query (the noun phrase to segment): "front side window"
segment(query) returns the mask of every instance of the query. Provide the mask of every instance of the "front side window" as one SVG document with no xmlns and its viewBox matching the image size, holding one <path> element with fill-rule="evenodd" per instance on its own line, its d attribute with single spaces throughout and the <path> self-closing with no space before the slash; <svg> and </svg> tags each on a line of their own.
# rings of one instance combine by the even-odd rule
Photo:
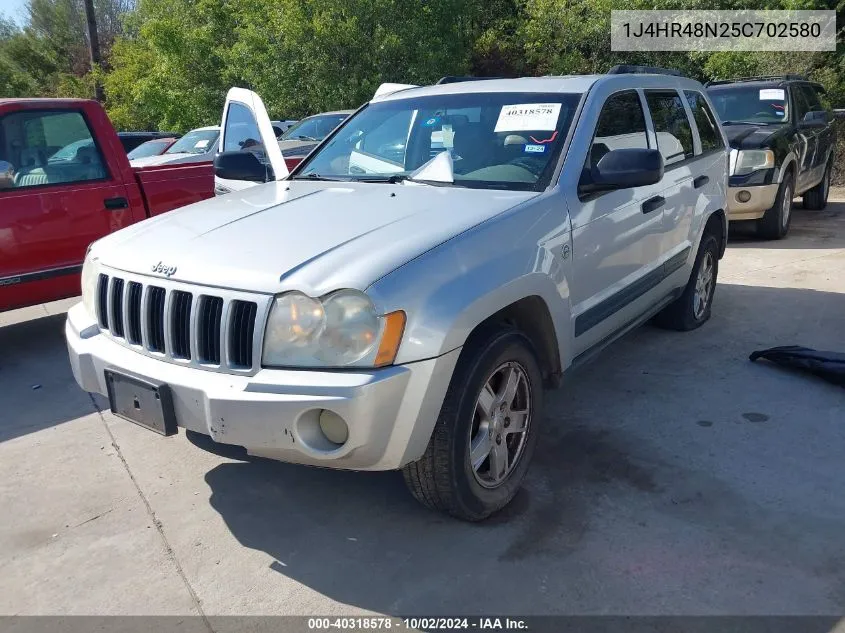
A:
<svg viewBox="0 0 845 633">
<path fill-rule="evenodd" d="M 718 124 L 703 95 L 696 91 L 685 91 L 685 96 L 692 111 L 695 122 L 698 129 L 701 145 L 702 152 L 706 152 L 723 148 L 724 144 L 719 129 Z"/>
<path fill-rule="evenodd" d="M 800 89 L 804 96 L 810 111 L 824 111 L 824 110 L 817 93 L 815 89 L 808 85 L 803 85 Z"/>
<path fill-rule="evenodd" d="M 708 94 L 723 125 L 754 124 L 771 124 L 787 122 L 789 116 L 786 89 L 775 87 L 762 87 L 745 84 L 732 85 L 728 84 L 713 87 L 708 89 Z"/>
<path fill-rule="evenodd" d="M 634 148 L 648 149 L 648 142 L 644 115 L 639 97 L 635 91 L 625 91 L 610 96 L 603 106 L 597 122 L 596 129 L 589 155 L 586 162 L 586 168 L 595 167 L 600 159 L 611 150 Z M 588 173 L 584 176 L 589 178 Z"/>
<path fill-rule="evenodd" d="M 694 153 L 691 127 L 680 96 L 676 91 L 649 91 L 645 92 L 646 100 L 651 114 L 657 140 L 657 145 L 666 167 L 692 157 Z"/>
<path fill-rule="evenodd" d="M 0 120 L 0 189 L 11 189 L 58 184 L 104 180 L 108 176 L 107 169 L 86 120 L 80 112 L 56 111 L 25 111 L 8 114 Z"/>
<path fill-rule="evenodd" d="M 372 103 L 349 119 L 330 141 L 308 159 L 294 178 L 322 178 L 377 181 L 406 177 L 442 152 L 449 152 L 453 161 L 454 183 L 437 183 L 446 186 L 524 190 L 543 189 L 549 182 L 581 94 L 551 93 L 482 93 L 478 92 L 401 98 Z"/>
</svg>

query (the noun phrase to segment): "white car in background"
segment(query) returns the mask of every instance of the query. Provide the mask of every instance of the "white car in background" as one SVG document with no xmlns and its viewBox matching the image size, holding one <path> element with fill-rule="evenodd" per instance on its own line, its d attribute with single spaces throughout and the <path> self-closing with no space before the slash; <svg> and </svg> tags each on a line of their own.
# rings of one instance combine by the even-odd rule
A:
<svg viewBox="0 0 845 633">
<path fill-rule="evenodd" d="M 195 129 L 187 133 L 177 141 L 161 155 L 131 160 L 130 162 L 133 167 L 142 167 L 169 164 L 200 162 L 213 160 L 216 153 L 220 131 L 219 126 L 209 126 Z"/>
</svg>

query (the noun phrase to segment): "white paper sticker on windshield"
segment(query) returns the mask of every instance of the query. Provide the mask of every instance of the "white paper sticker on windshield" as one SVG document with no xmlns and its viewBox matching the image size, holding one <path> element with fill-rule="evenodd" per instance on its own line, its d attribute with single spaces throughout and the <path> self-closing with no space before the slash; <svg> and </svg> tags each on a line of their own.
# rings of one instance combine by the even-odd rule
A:
<svg viewBox="0 0 845 633">
<path fill-rule="evenodd" d="M 784 89 L 760 89 L 759 100 L 785 100 L 785 93 Z"/>
<path fill-rule="evenodd" d="M 209 143 L 209 140 L 199 140 L 194 146 L 194 148 L 199 149 L 203 149 L 207 147 Z"/>
<path fill-rule="evenodd" d="M 556 129 L 561 103 L 535 103 L 533 104 L 519 104 L 502 106 L 495 128 L 495 132 L 529 131 L 534 130 L 541 131 L 548 131 Z"/>
</svg>

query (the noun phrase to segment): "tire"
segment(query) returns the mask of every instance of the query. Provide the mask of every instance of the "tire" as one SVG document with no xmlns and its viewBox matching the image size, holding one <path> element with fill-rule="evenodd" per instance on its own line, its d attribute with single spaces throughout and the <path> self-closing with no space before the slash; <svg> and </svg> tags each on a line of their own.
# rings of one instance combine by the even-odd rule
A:
<svg viewBox="0 0 845 633">
<path fill-rule="evenodd" d="M 794 179 L 790 172 L 784 179 L 780 186 L 773 206 L 765 212 L 764 217 L 757 221 L 757 231 L 762 238 L 770 240 L 778 240 L 786 236 L 790 225 L 792 216 L 791 209 L 794 192 Z"/>
<path fill-rule="evenodd" d="M 719 246 L 717 239 L 713 234 L 707 233 L 702 238 L 690 278 L 681 296 L 658 314 L 655 318 L 655 324 L 665 329 L 680 331 L 688 331 L 698 328 L 710 318 L 712 305 L 718 276 Z M 711 270 L 710 275 L 702 274 L 706 266 Z"/>
<path fill-rule="evenodd" d="M 824 175 L 820 183 L 803 194 L 802 202 L 804 209 L 816 211 L 822 210 L 826 207 L 829 193 L 830 177 L 831 166 L 829 162 L 826 167 Z"/>
<path fill-rule="evenodd" d="M 543 412 L 543 389 L 541 373 L 533 345 L 525 335 L 511 327 L 497 327 L 479 336 L 473 336 L 462 352 L 448 389 L 426 451 L 420 459 L 402 468 L 404 479 L 413 496 L 425 506 L 467 521 L 478 521 L 488 517 L 508 504 L 517 493 L 526 474 L 537 440 L 537 428 Z M 511 370 L 516 372 L 516 385 L 510 407 L 500 408 L 503 385 Z M 489 453 L 472 467 L 470 451 L 472 444 L 476 444 L 476 459 L 485 455 L 484 448 L 490 446 Z M 509 461 L 501 479 L 497 481 L 495 465 Z M 482 407 L 480 397 L 484 387 L 492 387 L 483 401 L 494 405 Z M 526 431 L 515 431 L 512 420 L 523 420 Z M 485 408 L 494 414 L 486 417 L 481 411 Z M 528 414 L 519 415 L 524 408 Z"/>
</svg>

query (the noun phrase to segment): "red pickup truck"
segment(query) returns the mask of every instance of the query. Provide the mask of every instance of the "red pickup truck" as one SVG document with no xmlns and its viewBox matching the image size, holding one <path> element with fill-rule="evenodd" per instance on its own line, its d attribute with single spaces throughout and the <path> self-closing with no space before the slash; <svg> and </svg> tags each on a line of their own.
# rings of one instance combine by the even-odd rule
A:
<svg viewBox="0 0 845 633">
<path fill-rule="evenodd" d="M 79 294 L 81 267 L 88 245 L 102 236 L 144 219 L 214 195 L 213 166 L 209 163 L 141 168 L 131 168 L 125 151 L 102 106 L 97 101 L 70 99 L 0 99 L 0 311 L 46 302 Z"/>
</svg>

